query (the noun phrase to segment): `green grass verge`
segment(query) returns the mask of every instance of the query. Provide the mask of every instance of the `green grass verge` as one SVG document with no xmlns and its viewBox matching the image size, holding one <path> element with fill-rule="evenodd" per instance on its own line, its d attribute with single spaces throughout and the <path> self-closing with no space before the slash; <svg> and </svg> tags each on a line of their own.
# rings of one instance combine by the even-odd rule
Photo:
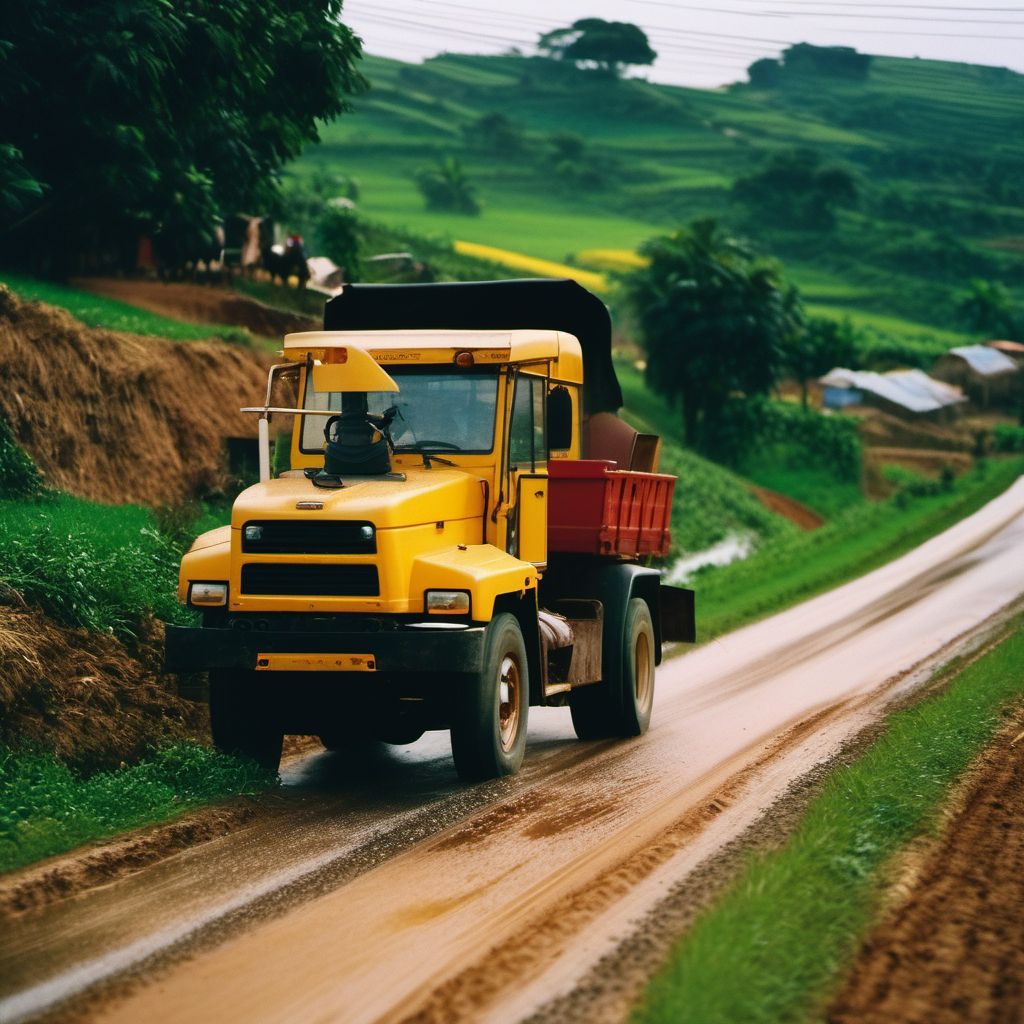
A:
<svg viewBox="0 0 1024 1024">
<path fill-rule="evenodd" d="M 1024 693 L 1024 636 L 1019 623 L 1013 636 L 956 676 L 941 695 L 890 716 L 884 735 L 856 763 L 834 770 L 783 848 L 750 857 L 739 880 L 698 919 L 652 984 L 632 1017 L 639 1024 L 665 1024 L 684 1020 L 698 1024 L 763 1024 L 819 1018 L 822 1005 L 879 909 L 886 863 L 907 841 L 935 826 L 938 810 L 949 789 L 997 730 L 1003 705 Z"/>
<path fill-rule="evenodd" d="M 983 471 L 975 470 L 955 480 L 949 492 L 916 496 L 904 492 L 882 502 L 858 504 L 813 532 L 793 532 L 771 539 L 745 561 L 703 571 L 696 580 L 699 640 L 705 641 L 862 575 L 899 556 L 967 516 L 1001 493 L 1024 471 L 1024 459 L 1012 458 L 988 462 Z"/>
<path fill-rule="evenodd" d="M 44 498 L 0 500 L 0 579 L 63 624 L 131 635 L 141 617 L 149 613 L 169 622 L 191 622 L 191 614 L 178 605 L 175 597 L 178 567 L 185 539 L 162 533 L 152 512 L 134 505 L 107 506 L 51 491 Z"/>
<path fill-rule="evenodd" d="M 0 748 L 0 871 L 7 871 L 95 840 L 169 819 L 187 810 L 230 796 L 258 792 L 273 783 L 273 777 L 252 762 L 239 760 L 193 744 L 182 743 L 164 748 L 139 764 L 82 778 L 48 754 L 17 752 Z"/>
<path fill-rule="evenodd" d="M 162 316 L 126 303 L 67 286 L 3 271 L 0 275 L 0 284 L 5 284 L 23 299 L 39 301 L 66 309 L 70 314 L 88 326 L 159 337 L 175 341 L 201 340 L 215 337 L 227 341 L 247 344 L 253 339 L 246 329 L 231 326 L 194 324 Z"/>
</svg>

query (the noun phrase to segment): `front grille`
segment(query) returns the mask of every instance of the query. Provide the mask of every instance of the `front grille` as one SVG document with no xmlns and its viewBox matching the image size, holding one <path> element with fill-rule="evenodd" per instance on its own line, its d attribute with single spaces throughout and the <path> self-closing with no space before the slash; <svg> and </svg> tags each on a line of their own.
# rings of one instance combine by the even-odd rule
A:
<svg viewBox="0 0 1024 1024">
<path fill-rule="evenodd" d="M 364 536 L 364 529 L 373 525 L 364 521 L 296 520 L 247 521 L 242 530 L 242 552 L 256 554 L 376 554 L 376 543 L 375 532 L 371 532 L 369 537 Z M 258 539 L 247 539 L 245 530 L 250 527 L 258 527 L 263 535 Z"/>
<path fill-rule="evenodd" d="M 379 583 L 377 567 L 372 565 L 249 564 L 242 567 L 241 588 L 243 594 L 340 597 L 345 596 L 373 596 L 379 594 Z"/>
</svg>

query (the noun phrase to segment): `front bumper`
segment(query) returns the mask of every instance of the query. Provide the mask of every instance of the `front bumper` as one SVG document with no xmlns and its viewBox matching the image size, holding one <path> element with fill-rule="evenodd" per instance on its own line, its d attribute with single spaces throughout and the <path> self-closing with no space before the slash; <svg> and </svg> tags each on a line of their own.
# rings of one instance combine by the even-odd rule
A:
<svg viewBox="0 0 1024 1024">
<path fill-rule="evenodd" d="M 393 674 L 464 673 L 480 671 L 483 665 L 485 627 L 434 630 L 409 628 L 384 632 L 322 632 L 246 631 L 223 628 L 183 627 L 168 625 L 166 629 L 165 670 L 173 672 L 192 672 L 213 669 L 255 669 L 258 654 L 352 654 L 373 657 L 376 672 Z"/>
</svg>

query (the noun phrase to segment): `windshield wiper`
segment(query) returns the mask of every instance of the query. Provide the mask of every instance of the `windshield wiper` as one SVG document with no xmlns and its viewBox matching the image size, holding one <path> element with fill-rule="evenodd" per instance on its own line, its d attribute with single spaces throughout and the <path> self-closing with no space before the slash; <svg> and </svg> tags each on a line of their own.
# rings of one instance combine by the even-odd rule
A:
<svg viewBox="0 0 1024 1024">
<path fill-rule="evenodd" d="M 428 450 L 425 446 L 438 445 L 454 451 L 462 451 L 461 447 L 453 443 L 439 441 L 425 440 L 411 444 L 399 445 L 394 448 L 395 453 L 412 452 L 422 455 L 424 468 L 430 469 L 432 460 L 446 466 L 455 466 L 455 463 Z"/>
</svg>

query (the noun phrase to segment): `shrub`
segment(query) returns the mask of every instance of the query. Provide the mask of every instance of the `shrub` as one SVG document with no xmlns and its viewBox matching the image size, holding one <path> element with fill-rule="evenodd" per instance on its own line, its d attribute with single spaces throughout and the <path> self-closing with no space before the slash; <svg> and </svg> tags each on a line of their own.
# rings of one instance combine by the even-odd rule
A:
<svg viewBox="0 0 1024 1024">
<path fill-rule="evenodd" d="M 711 442 L 715 456 L 735 466 L 768 446 L 784 443 L 802 448 L 808 464 L 828 467 L 840 479 L 852 481 L 859 479 L 861 468 L 861 447 L 856 420 L 846 417 L 825 416 L 819 412 L 761 398 L 752 398 L 741 401 L 733 400 L 724 409 L 719 430 Z"/>
<path fill-rule="evenodd" d="M 996 452 L 1024 452 L 1024 426 L 1013 426 L 1005 424 L 997 424 L 992 429 L 992 450 Z"/>
<path fill-rule="evenodd" d="M 41 493 L 44 489 L 41 475 L 31 458 L 17 443 L 6 421 L 0 418 L 0 498 L 11 498 L 30 497 Z"/>
</svg>

